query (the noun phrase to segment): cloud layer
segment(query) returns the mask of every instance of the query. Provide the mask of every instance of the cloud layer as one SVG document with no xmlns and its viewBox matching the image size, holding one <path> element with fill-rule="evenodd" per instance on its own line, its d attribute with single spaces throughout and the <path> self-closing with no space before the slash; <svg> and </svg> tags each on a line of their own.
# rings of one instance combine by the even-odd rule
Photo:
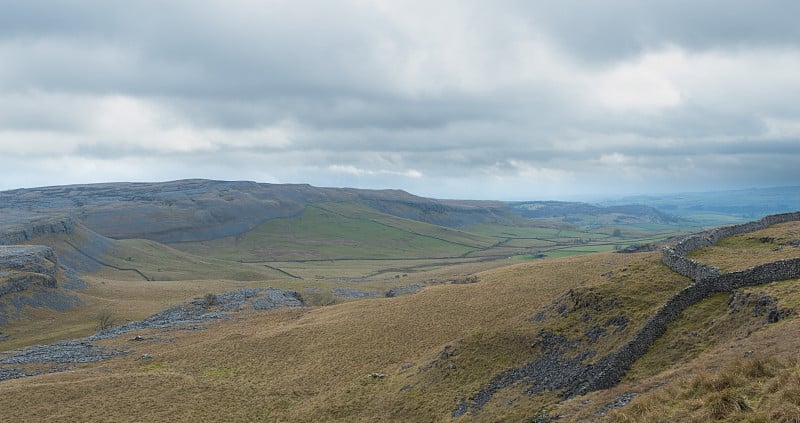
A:
<svg viewBox="0 0 800 423">
<path fill-rule="evenodd" d="M 797 184 L 800 177 L 800 30 L 800 4 L 791 1 L 611 2 L 442 1 L 438 2 L 358 0 L 307 2 L 285 1 L 154 1 L 122 2 L 67 0 L 45 5 L 29 2 L 4 7 L 0 20 L 0 161 L 4 171 L 0 189 L 45 185 L 121 180 L 148 181 L 194 177 L 373 188 L 402 188 L 421 195 L 450 198 L 530 199 Z"/>
</svg>

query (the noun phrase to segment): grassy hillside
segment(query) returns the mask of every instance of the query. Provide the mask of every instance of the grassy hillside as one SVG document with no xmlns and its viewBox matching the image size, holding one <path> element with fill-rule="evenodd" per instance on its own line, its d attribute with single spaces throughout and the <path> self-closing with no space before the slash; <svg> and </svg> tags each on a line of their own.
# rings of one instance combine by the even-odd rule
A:
<svg viewBox="0 0 800 423">
<path fill-rule="evenodd" d="M 712 296 L 687 310 L 613 388 L 565 400 L 562 392 L 540 389 L 547 381 L 514 375 L 549 353 L 545 346 L 560 345 L 560 360 L 592 364 L 624 345 L 668 298 L 692 282 L 664 267 L 658 251 L 622 254 L 612 252 L 630 245 L 655 243 L 677 233 L 677 226 L 650 222 L 596 221 L 581 227 L 561 219 L 482 221 L 452 228 L 386 214 L 357 201 L 323 201 L 301 206 L 291 215 L 268 220 L 236 235 L 205 241 L 164 244 L 150 240 L 105 238 L 77 223 L 71 234 L 42 234 L 29 242 L 52 245 L 63 263 L 76 269 L 88 286 L 69 292 L 83 303 L 69 311 L 27 306 L 22 317 L 1 330 L 0 351 L 87 335 L 95 331 L 100 313 L 110 312 L 116 324 L 140 319 L 181 302 L 243 287 L 272 287 L 296 290 L 313 308 L 243 312 L 199 330 L 147 330 L 98 343 L 128 353 L 100 363 L 62 365 L 70 371 L 0 382 L 0 403 L 7 421 L 126 421 L 543 421 L 547 415 L 565 421 L 794 421 L 800 417 L 800 368 L 795 357 L 800 342 L 784 335 L 800 329 L 795 310 L 800 310 L 800 281 L 785 281 Z M 729 239 L 695 253 L 692 257 L 727 271 L 800 255 L 800 224 L 792 223 Z M 483 394 L 485 400 L 456 419 L 452 412 L 463 403 L 475 404 Z M 439 219 L 447 220 L 449 211 L 426 203 Z M 500 375 L 509 375 L 504 385 L 490 388 Z M 405 204 L 400 197 L 382 204 Z"/>
<path fill-rule="evenodd" d="M 97 315 L 108 310 L 117 322 L 137 320 L 180 302 L 240 287 L 275 287 L 299 291 L 313 304 L 327 304 L 357 299 L 357 295 L 384 296 L 388 290 L 410 286 L 412 292 L 428 282 L 439 283 L 463 278 L 470 274 L 501 265 L 472 258 L 437 260 L 389 260 L 296 262 L 276 263 L 248 263 L 193 255 L 154 241 L 137 239 L 115 240 L 103 237 L 81 225 L 76 225 L 72 232 L 37 236 L 29 243 L 50 245 L 55 249 L 62 263 L 77 270 L 88 284 L 87 288 L 65 292 L 77 306 L 64 311 L 60 304 L 64 302 L 62 297 L 53 297 L 54 308 L 41 300 L 26 301 L 37 306 L 23 306 L 16 318 L 12 318 L 1 328 L 0 351 L 63 339 L 85 336 L 96 331 Z M 5 304 L 15 304 L 32 293 L 11 293 L 1 299 Z M 42 296 L 40 290 L 35 293 L 48 300 L 51 296 Z"/>
<path fill-rule="evenodd" d="M 250 230 L 269 219 L 296 216 L 309 204 L 331 202 L 356 204 L 390 215 L 450 227 L 458 227 L 469 223 L 513 219 L 505 203 L 476 201 L 470 202 L 444 201 L 416 196 L 400 190 L 368 190 L 340 188 L 319 188 L 308 185 L 286 184 L 266 184 L 243 181 L 219 181 L 196 179 L 155 183 L 112 183 L 43 187 L 0 192 L 0 227 L 41 217 L 42 213 L 77 216 L 86 226 L 99 233 L 114 238 L 142 238 L 165 242 L 199 241 L 239 235 Z"/>
<path fill-rule="evenodd" d="M 800 368 L 796 352 L 800 346 L 797 337 L 785 335 L 800 330 L 800 321 L 794 315 L 776 323 L 766 323 L 764 315 L 758 313 L 757 300 L 767 295 L 781 307 L 798 308 L 800 296 L 796 293 L 800 280 L 791 280 L 743 290 L 736 299 L 750 294 L 750 300 L 736 306 L 729 305 L 730 294 L 718 294 L 688 309 L 684 314 L 633 368 L 626 379 L 616 387 L 571 400 L 551 409 L 551 415 L 565 415 L 564 421 L 583 421 L 594 418 L 599 421 L 626 422 L 702 422 L 713 421 L 736 422 L 791 422 L 800 420 Z M 615 410 L 609 410 L 600 417 L 595 415 L 598 404 L 610 404 L 622 397 L 632 398 L 630 404 Z"/>
<path fill-rule="evenodd" d="M 584 231 L 568 223 L 549 221 L 521 221 L 516 226 L 505 223 L 481 223 L 454 229 L 388 215 L 354 203 L 320 203 L 307 206 L 301 215 L 290 218 L 273 219 L 239 236 L 200 242 L 176 243 L 170 246 L 195 255 L 239 262 L 258 262 L 279 268 L 304 278 L 338 277 L 367 278 L 382 274 L 416 273 L 428 267 L 441 267 L 468 261 L 496 261 L 495 266 L 507 264 L 510 257 L 515 257 L 516 261 L 548 257 L 560 257 L 597 252 L 612 251 L 632 245 L 656 242 L 676 233 L 676 229 L 652 231 L 606 226 Z"/>
<path fill-rule="evenodd" d="M 70 234 L 61 233 L 38 236 L 27 242 L 31 244 L 45 244 L 54 248 L 63 264 L 83 272 L 119 280 L 143 280 L 160 281 L 173 280 L 206 279 L 257 280 L 287 278 L 287 275 L 267 267 L 194 256 L 154 241 L 137 239 L 115 240 L 103 237 L 81 225 L 76 225 Z"/>
<path fill-rule="evenodd" d="M 800 222 L 789 222 L 781 224 L 774 225 L 764 230 L 735 236 L 724 239 L 715 245 L 691 252 L 690 257 L 707 264 L 715 266 L 726 272 L 743 270 L 756 265 L 777 260 L 800 257 Z"/>
<path fill-rule="evenodd" d="M 19 317 L 2 330 L 11 337 L 0 341 L 0 349 L 13 348 L 70 337 L 86 336 L 95 328 L 97 314 L 106 309 L 114 311 L 119 321 L 141 318 L 166 306 L 227 288 L 244 286 L 285 288 L 299 291 L 313 304 L 329 304 L 367 297 L 381 297 L 393 292 L 413 292 L 427 285 L 464 281 L 471 274 L 516 263 L 549 257 L 561 257 L 615 249 L 620 245 L 654 240 L 664 235 L 616 228 L 597 228 L 589 232 L 565 223 L 528 223 L 524 226 L 509 226 L 496 223 L 475 225 L 460 229 L 447 228 L 379 213 L 370 208 L 352 203 L 322 203 L 306 207 L 304 214 L 292 218 L 274 219 L 240 236 L 199 243 L 181 243 L 168 246 L 151 240 L 133 239 L 114 240 L 100 235 L 77 223 L 72 232 L 40 235 L 28 242 L 51 245 L 56 251 L 62 263 L 78 271 L 89 284 L 89 289 L 71 292 L 83 303 L 69 311 L 50 310 L 43 302 L 36 307 L 23 308 Z M 160 301 L 159 294 L 177 289 L 182 295 L 163 294 L 168 301 Z M 2 301 L 13 301 L 24 294 L 15 294 Z M 118 291 L 122 285 L 132 289 Z"/>
<path fill-rule="evenodd" d="M 478 273 L 478 282 L 464 285 L 436 284 L 412 296 L 373 299 L 299 310 L 249 311 L 239 315 L 240 319 L 215 323 L 200 331 L 141 331 L 144 341 L 134 343 L 128 338 L 103 341 L 104 345 L 132 352 L 101 363 L 74 365 L 73 371 L 0 382 L 0 406 L 16 421 L 30 421 L 46 416 L 64 420 L 281 421 L 450 421 L 455 406 L 479 393 L 496 375 L 538 358 L 547 339 L 560 339 L 568 345 L 564 355 L 592 362 L 621 347 L 670 296 L 691 282 L 661 265 L 659 252 L 628 254 L 603 253 L 521 263 Z M 718 293 L 688 309 L 631 369 L 625 379 L 616 387 L 563 401 L 556 392 L 527 393 L 539 382 L 521 380 L 496 391 L 484 406 L 455 421 L 531 421 L 537 416 L 560 416 L 561 421 L 794 421 L 800 414 L 797 351 L 800 341 L 782 335 L 800 330 L 793 309 L 800 307 L 800 281 L 794 280 L 743 289 L 731 295 Z M 164 303 L 201 287 L 225 288 L 232 282 L 203 280 L 203 285 L 165 283 L 160 294 L 140 291 L 145 281 L 111 283 L 100 278 L 92 282 L 108 299 L 160 295 Z M 750 236 L 792 237 L 794 226 L 776 226 Z M 769 306 L 782 311 L 783 318 L 771 324 L 766 318 Z M 123 303 L 142 312 L 133 299 Z"/>
<path fill-rule="evenodd" d="M 392 220 L 395 226 L 358 215 L 346 215 L 317 206 L 307 206 L 301 215 L 296 217 L 270 220 L 239 236 L 194 243 L 173 244 L 176 248 L 199 255 L 211 256 L 233 260 L 258 261 L 310 260 L 315 259 L 352 259 L 452 257 L 461 255 L 480 247 L 475 240 L 469 245 L 461 233 L 441 228 L 441 233 L 436 236 L 425 233 L 437 228 L 420 222 L 413 222 L 385 216 L 385 220 Z M 413 225 L 418 232 L 408 227 Z"/>
<path fill-rule="evenodd" d="M 499 272 L 482 273 L 478 284 L 433 286 L 414 296 L 370 300 L 300 311 L 280 311 L 250 315 L 246 325 L 231 320 L 200 332 L 169 332 L 170 342 L 156 341 L 133 345 L 126 340 L 109 341 L 121 348 L 135 348 L 137 352 L 99 364 L 81 365 L 71 372 L 0 383 L 0 403 L 8 413 L 20 419 L 33 418 L 37 415 L 56 415 L 66 419 L 86 420 L 103 416 L 113 420 L 148 420 L 157 419 L 200 420 L 381 421 L 445 419 L 449 414 L 457 395 L 465 395 L 492 373 L 525 359 L 527 347 L 523 339 L 536 331 L 525 319 L 582 279 L 584 265 L 602 273 L 617 267 L 626 256 L 611 255 L 592 263 L 579 258 L 522 264 Z M 454 341 L 482 350 L 472 370 L 469 384 L 452 384 L 450 389 L 421 394 L 418 389 L 403 390 L 404 386 L 427 380 L 424 370 Z M 143 352 L 154 355 L 152 364 L 137 359 Z M 372 379 L 368 375 L 376 371 L 388 375 L 383 379 Z M 146 333 L 142 336 L 164 338 L 165 334 Z M 517 344 L 507 345 L 507 339 L 517 339 Z"/>
<path fill-rule="evenodd" d="M 326 203 L 313 205 L 319 208 L 348 218 L 367 220 L 422 236 L 444 240 L 448 242 L 475 248 L 485 248 L 494 245 L 497 241 L 496 236 L 492 235 L 486 236 L 472 233 L 467 231 L 434 225 L 420 221 L 396 217 L 381 213 L 369 208 L 351 203 Z"/>
</svg>

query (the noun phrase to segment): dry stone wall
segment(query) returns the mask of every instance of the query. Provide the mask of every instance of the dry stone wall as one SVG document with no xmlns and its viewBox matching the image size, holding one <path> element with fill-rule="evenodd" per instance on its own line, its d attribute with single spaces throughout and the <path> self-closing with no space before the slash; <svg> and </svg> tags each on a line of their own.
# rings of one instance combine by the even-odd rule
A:
<svg viewBox="0 0 800 423">
<path fill-rule="evenodd" d="M 689 307 L 701 301 L 716 292 L 730 292 L 739 288 L 790 279 L 800 278 L 800 258 L 776 261 L 753 267 L 743 271 L 720 274 L 718 268 L 706 265 L 685 257 L 688 252 L 714 244 L 724 238 L 759 230 L 775 224 L 800 220 L 800 212 L 795 212 L 768 216 L 758 221 L 719 228 L 688 237 L 673 247 L 665 247 L 662 258 L 663 263 L 676 272 L 695 279 L 695 283 L 683 289 L 669 300 L 624 347 L 600 360 L 588 370 L 589 377 L 579 386 L 571 388 L 573 395 L 611 387 L 618 383 L 633 363 L 645 354 L 654 341 L 664 334 L 668 325 Z"/>
<path fill-rule="evenodd" d="M 715 292 L 723 292 L 732 291 L 741 287 L 758 285 L 783 280 L 800 278 L 800 258 L 782 260 L 753 267 L 743 271 L 726 273 L 714 278 L 701 280 L 698 284 L 707 287 Z"/>
<path fill-rule="evenodd" d="M 591 364 L 583 364 L 585 356 L 572 359 L 563 359 L 561 348 L 542 348 L 543 356 L 520 367 L 510 369 L 495 376 L 489 384 L 467 400 L 461 401 L 452 412 L 452 417 L 459 417 L 470 411 L 476 413 L 490 400 L 497 391 L 521 382 L 529 383 L 534 380 L 535 386 L 526 392 L 533 393 L 543 390 L 559 391 L 560 396 L 568 398 L 615 386 L 635 362 L 645 354 L 653 343 L 666 332 L 668 325 L 679 317 L 683 311 L 716 292 L 730 292 L 743 287 L 790 279 L 800 278 L 800 258 L 782 260 L 761 265 L 740 272 L 720 273 L 719 269 L 688 258 L 684 255 L 694 250 L 709 246 L 727 237 L 759 230 L 775 224 L 800 220 L 800 212 L 767 216 L 759 221 L 719 228 L 687 237 L 671 247 L 664 247 L 662 258 L 663 263 L 676 272 L 694 279 L 694 283 L 684 288 L 667 301 L 624 346 Z M 570 346 L 566 338 L 553 345 Z"/>
<path fill-rule="evenodd" d="M 691 251 L 709 246 L 727 237 L 756 231 L 778 223 L 800 220 L 800 212 L 767 216 L 759 221 L 719 228 L 688 237 L 672 247 L 664 247 L 662 262 L 676 272 L 694 279 L 695 283 L 685 288 L 668 300 L 633 338 L 618 350 L 602 358 L 582 371 L 582 377 L 562 387 L 564 396 L 570 397 L 601 389 L 607 389 L 617 384 L 636 360 L 643 356 L 654 342 L 664 334 L 669 324 L 679 317 L 683 311 L 716 292 L 729 292 L 742 287 L 751 286 L 788 279 L 800 278 L 800 258 L 778 261 L 757 266 L 743 271 L 720 274 L 719 269 L 685 257 Z"/>
<path fill-rule="evenodd" d="M 767 216 L 757 221 L 722 227 L 692 235 L 682 240 L 671 247 L 664 247 L 662 254 L 662 262 L 673 270 L 696 281 L 719 277 L 720 273 L 718 268 L 700 263 L 685 256 L 692 251 L 710 246 L 727 237 L 753 232 L 775 224 L 793 221 L 800 221 L 800 212 L 792 212 Z"/>
<path fill-rule="evenodd" d="M 718 277 L 721 274 L 719 268 L 701 263 L 693 259 L 689 258 L 677 253 L 669 247 L 665 247 L 663 251 L 662 262 L 672 270 L 680 274 L 688 277 L 696 281 Z"/>
</svg>

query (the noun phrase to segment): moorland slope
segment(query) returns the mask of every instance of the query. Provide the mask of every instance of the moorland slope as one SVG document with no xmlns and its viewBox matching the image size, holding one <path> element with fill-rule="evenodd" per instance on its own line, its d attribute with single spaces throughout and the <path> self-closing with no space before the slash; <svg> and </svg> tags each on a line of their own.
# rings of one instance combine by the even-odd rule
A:
<svg viewBox="0 0 800 423">
<path fill-rule="evenodd" d="M 422 199 L 400 191 L 365 191 L 233 182 L 191 180 L 156 184 L 108 184 L 42 188 L 0 192 L 0 241 L 3 258 L 0 263 L 0 351 L 0 385 L 0 403 L 11 420 L 128 421 L 199 420 L 332 421 L 583 421 L 587 420 L 658 421 L 664 416 L 683 421 L 788 421 L 800 417 L 798 365 L 791 357 L 800 340 L 777 340 L 781 332 L 798 330 L 794 309 L 800 306 L 795 265 L 800 255 L 800 223 L 766 218 L 759 223 L 695 234 L 661 253 L 656 244 L 683 229 L 671 217 L 644 207 L 600 207 L 554 202 L 502 203 Z M 88 336 L 104 324 L 125 328 L 124 336 Z M 263 309 L 250 304 L 274 294 L 286 307 Z M 714 269 L 708 278 L 684 270 L 686 262 L 691 269 Z M 174 317 L 184 326 L 161 325 Z M 83 361 L 81 350 L 97 358 Z"/>
<path fill-rule="evenodd" d="M 88 291 L 68 292 L 75 287 L 97 288 L 91 278 L 102 278 L 100 282 L 157 281 L 162 289 L 166 282 L 198 280 L 268 285 L 301 290 L 316 304 L 416 291 L 430 282 L 465 279 L 470 273 L 529 259 L 608 251 L 632 244 L 657 242 L 679 228 L 662 226 L 655 230 L 606 226 L 583 229 L 560 219 L 529 219 L 513 213 L 514 208 L 499 202 L 424 199 L 395 189 L 382 191 L 200 180 L 186 180 L 160 183 L 115 183 L 34 188 L 0 192 L 0 245 L 45 245 L 55 251 L 63 277 L 54 290 L 42 290 L 33 298 L 21 293 L 0 298 L 0 315 L 5 320 L 52 319 L 59 323 L 70 320 L 45 313 L 35 317 L 38 308 L 61 310 L 81 303 L 86 311 L 108 302 L 109 296 L 98 292 L 102 300 L 84 295 Z M 141 312 L 119 316 L 128 319 L 142 318 Z"/>
<path fill-rule="evenodd" d="M 530 369 L 557 356 L 556 364 L 596 365 L 638 336 L 671 300 L 698 283 L 663 264 L 661 251 L 626 254 L 602 253 L 524 263 L 478 273 L 475 284 L 435 284 L 412 296 L 372 299 L 322 307 L 244 311 L 237 320 L 211 322 L 204 330 L 167 331 L 147 329 L 132 333 L 142 338 L 100 340 L 98 346 L 128 352 L 98 363 L 70 364 L 69 371 L 1 382 L 0 405 L 20 421 L 44 415 L 69 420 L 126 420 L 405 421 L 589 421 L 790 421 L 799 417 L 800 367 L 794 354 L 800 341 L 779 334 L 800 329 L 793 309 L 800 304 L 796 279 L 739 287 L 728 293 L 709 292 L 671 317 L 664 329 L 616 385 L 574 396 L 547 372 L 526 374 L 508 369 Z M 763 244 L 761 238 L 772 238 L 787 250 L 799 233 L 798 222 L 786 222 L 742 235 Z M 698 252 L 711 261 L 742 253 L 732 247 L 723 251 Z M 562 372 L 561 380 L 580 381 L 581 373 Z M 763 263 L 770 262 L 772 249 L 761 249 Z M 494 385 L 490 396 L 481 394 Z"/>
</svg>

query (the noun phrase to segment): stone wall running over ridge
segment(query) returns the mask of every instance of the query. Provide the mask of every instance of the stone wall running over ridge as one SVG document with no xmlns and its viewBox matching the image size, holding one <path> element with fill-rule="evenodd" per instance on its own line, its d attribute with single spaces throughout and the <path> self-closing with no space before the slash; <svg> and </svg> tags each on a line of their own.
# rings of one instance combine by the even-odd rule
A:
<svg viewBox="0 0 800 423">
<path fill-rule="evenodd" d="M 767 216 L 758 221 L 749 222 L 742 224 L 721 227 L 689 236 L 672 246 L 663 248 L 662 262 L 674 271 L 697 281 L 704 279 L 714 278 L 720 275 L 719 269 L 713 266 L 705 265 L 685 256 L 692 251 L 710 246 L 725 238 L 737 235 L 753 232 L 775 224 L 793 221 L 800 221 L 800 212 L 792 212 Z"/>
<path fill-rule="evenodd" d="M 470 411 L 474 413 L 481 409 L 498 390 L 526 379 L 536 380 L 544 388 L 528 390 L 534 393 L 542 389 L 557 390 L 562 397 L 568 398 L 615 386 L 635 362 L 645 354 L 653 343 L 666 332 L 668 325 L 679 317 L 683 311 L 716 292 L 730 292 L 742 287 L 758 285 L 777 281 L 800 278 L 800 257 L 763 264 L 743 271 L 720 274 L 719 269 L 685 257 L 691 251 L 709 246 L 727 237 L 756 231 L 775 224 L 800 220 L 800 212 L 795 212 L 768 216 L 758 221 L 715 229 L 690 236 L 671 247 L 664 247 L 662 258 L 663 263 L 675 272 L 693 278 L 695 282 L 680 291 L 667 301 L 622 348 L 603 357 L 593 364 L 586 365 L 574 360 L 570 361 L 560 360 L 556 352 L 528 363 L 524 367 L 510 369 L 498 375 L 469 401 L 462 401 L 452 412 L 453 417 L 458 417 Z M 537 366 L 549 357 L 553 362 L 548 365 Z M 543 384 L 542 380 L 551 382 Z"/>
<path fill-rule="evenodd" d="M 768 216 L 758 221 L 718 228 L 688 237 L 673 247 L 664 247 L 662 262 L 676 272 L 695 279 L 695 283 L 685 288 L 668 300 L 633 338 L 619 350 L 603 358 L 588 368 L 588 378 L 578 386 L 568 387 L 573 395 L 611 387 L 618 383 L 633 363 L 645 354 L 654 341 L 664 334 L 669 323 L 675 320 L 687 308 L 699 302 L 716 292 L 730 292 L 741 287 L 758 285 L 777 281 L 800 278 L 800 258 L 776 261 L 753 267 L 743 271 L 720 274 L 718 268 L 706 265 L 685 257 L 688 252 L 709 246 L 727 237 L 756 231 L 775 224 L 800 220 L 800 212 L 795 212 Z"/>
</svg>

